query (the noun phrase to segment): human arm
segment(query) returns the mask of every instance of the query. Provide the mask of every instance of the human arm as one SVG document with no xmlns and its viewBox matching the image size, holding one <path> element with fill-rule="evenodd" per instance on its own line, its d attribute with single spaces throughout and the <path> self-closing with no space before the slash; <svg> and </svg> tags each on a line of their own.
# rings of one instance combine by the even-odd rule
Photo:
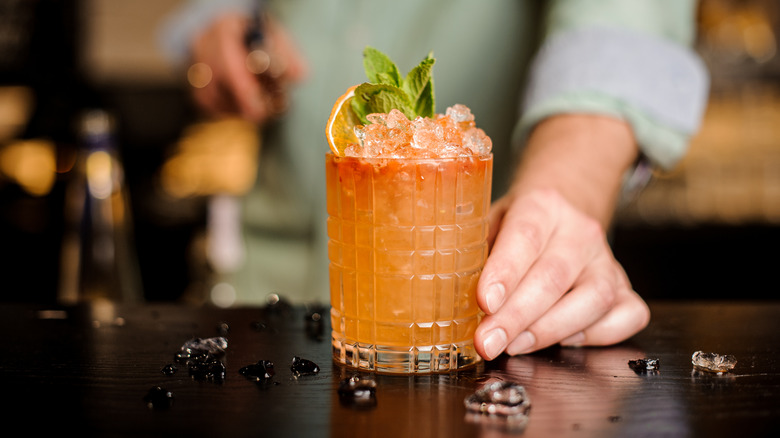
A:
<svg viewBox="0 0 780 438">
<path fill-rule="evenodd" d="M 578 9 L 588 2 L 555 1 L 552 14 L 567 25 L 557 27 L 538 54 L 527 93 L 520 138 L 527 140 L 510 192 L 491 207 L 491 236 L 492 248 L 478 286 L 478 303 L 487 315 L 476 332 L 475 345 L 482 356 L 490 360 L 503 351 L 513 355 L 532 351 L 557 343 L 565 345 L 606 345 L 624 340 L 643 328 L 649 320 L 648 308 L 633 290 L 624 271 L 612 254 L 606 235 L 626 172 L 641 158 L 668 169 L 684 154 L 688 139 L 697 128 L 706 99 L 707 79 L 699 60 L 685 48 L 689 34 L 661 18 L 676 15 L 663 7 L 689 8 L 692 2 L 662 4 L 639 0 L 613 3 L 613 23 L 602 21 L 611 14 L 589 15 Z M 620 9 L 629 4 L 657 14 L 647 29 L 634 10 L 624 12 L 625 21 L 637 21 L 632 29 L 613 24 L 621 19 Z"/>
<path fill-rule="evenodd" d="M 219 17 L 192 41 L 192 62 L 205 64 L 211 67 L 213 78 L 205 87 L 193 88 L 193 98 L 198 106 L 208 114 L 216 116 L 228 114 L 234 114 L 256 123 L 262 123 L 278 115 L 278 111 L 285 105 L 278 105 L 276 98 L 286 99 L 287 87 L 303 78 L 306 68 L 303 59 L 285 30 L 273 20 L 268 20 L 266 24 L 267 39 L 273 42 L 272 62 L 281 63 L 284 67 L 268 81 L 260 81 L 257 76 L 248 69 L 246 63 L 249 52 L 244 43 L 248 21 L 246 16 L 236 13 L 228 13 Z M 284 94 L 279 97 L 276 93 Z"/>
<path fill-rule="evenodd" d="M 557 115 L 545 120 L 534 129 L 523 155 L 516 178 L 508 194 L 491 208 L 491 253 L 480 278 L 478 300 L 481 307 L 488 315 L 480 325 L 475 338 L 478 352 L 490 360 L 506 349 L 507 354 L 525 353 L 560 342 L 581 345 L 608 345 L 622 340 L 641 330 L 649 320 L 649 310 L 641 298 L 632 290 L 626 274 L 611 253 L 606 235 L 625 171 L 631 167 L 639 152 L 630 129 L 625 122 L 603 115 Z"/>
<path fill-rule="evenodd" d="M 181 9 L 172 14 L 163 27 L 162 42 L 170 58 L 205 70 L 206 80 L 190 81 L 192 98 L 199 109 L 209 116 L 237 115 L 255 123 L 263 123 L 278 115 L 280 100 L 285 100 L 289 86 L 303 79 L 307 73 L 307 65 L 289 33 L 270 15 L 263 22 L 264 48 L 269 54 L 274 67 L 272 76 L 266 75 L 266 80 L 260 80 L 247 66 L 248 48 L 246 44 L 246 37 L 251 16 L 256 13 L 254 2 L 246 0 L 231 0 L 223 2 L 199 1 L 194 0 L 184 4 Z"/>
</svg>

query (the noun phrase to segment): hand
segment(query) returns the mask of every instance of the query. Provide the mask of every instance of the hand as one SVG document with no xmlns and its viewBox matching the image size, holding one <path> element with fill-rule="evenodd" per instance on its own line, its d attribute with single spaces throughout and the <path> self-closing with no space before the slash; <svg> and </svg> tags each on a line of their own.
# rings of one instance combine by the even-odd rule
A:
<svg viewBox="0 0 780 438">
<path fill-rule="evenodd" d="M 607 242 L 605 228 L 609 220 L 622 173 L 636 155 L 630 131 L 619 121 L 587 116 L 567 116 L 541 124 L 529 142 L 529 150 L 511 192 L 491 207 L 491 251 L 478 284 L 478 303 L 486 314 L 475 335 L 475 344 L 480 355 L 489 360 L 503 352 L 512 355 L 530 352 L 558 343 L 565 345 L 606 345 L 620 342 L 644 328 L 649 321 L 649 309 L 632 288 L 625 272 L 615 259 Z M 625 159 L 606 159 L 592 146 L 593 134 L 581 136 L 579 127 L 606 133 L 599 144 L 613 144 Z M 601 165 L 582 166 L 582 158 L 589 155 L 598 157 Z M 586 178 L 589 171 L 600 177 Z"/>
<path fill-rule="evenodd" d="M 307 68 L 303 58 L 294 45 L 291 38 L 279 24 L 272 19 L 268 20 L 266 30 L 266 40 L 272 48 L 272 62 L 280 64 L 284 66 L 274 78 L 276 90 L 272 90 L 247 68 L 246 61 L 248 53 L 244 40 L 249 20 L 240 14 L 227 14 L 215 20 L 212 25 L 194 39 L 191 52 L 193 65 L 201 63 L 211 70 L 211 78 L 204 87 L 193 88 L 193 100 L 208 116 L 237 115 L 256 123 L 262 123 L 278 115 L 275 110 L 274 99 L 279 98 L 273 94 L 281 91 L 285 99 L 288 86 L 303 79 Z"/>
<path fill-rule="evenodd" d="M 563 345 L 606 345 L 619 342 L 641 330 L 649 321 L 649 311 L 643 301 L 632 289 L 626 274 L 611 253 L 604 231 L 599 223 L 571 206 L 564 198 L 554 191 L 539 191 L 511 201 L 505 200 L 506 207 L 501 226 L 480 280 L 478 297 L 480 306 L 488 315 L 481 324 L 476 335 L 476 344 L 481 356 L 491 360 L 504 350 L 511 355 L 530 352 L 559 342 Z"/>
</svg>

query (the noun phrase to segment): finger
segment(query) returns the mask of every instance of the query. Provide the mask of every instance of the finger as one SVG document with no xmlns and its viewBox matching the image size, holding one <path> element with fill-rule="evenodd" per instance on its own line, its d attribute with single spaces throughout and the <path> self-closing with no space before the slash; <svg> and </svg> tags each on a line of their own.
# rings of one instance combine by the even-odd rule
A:
<svg viewBox="0 0 780 438">
<path fill-rule="evenodd" d="M 583 271 L 597 257 L 608 252 L 605 236 L 599 223 L 571 209 L 563 208 L 560 219 L 577 225 L 555 230 L 539 256 L 515 290 L 509 293 L 505 303 L 494 313 L 485 318 L 477 329 L 475 340 L 479 353 L 491 358 L 500 353 L 502 349 L 499 341 L 504 341 L 504 349 L 507 341 L 513 342 L 516 348 L 533 346 L 536 342 L 533 334 L 525 330 L 548 311 L 559 300 L 562 295 L 571 289 Z"/>
<path fill-rule="evenodd" d="M 206 116 L 217 117 L 227 115 L 235 115 L 238 111 L 235 103 L 219 84 L 215 82 L 204 87 L 194 90 L 192 94 L 193 99 L 199 108 L 203 111 Z"/>
<path fill-rule="evenodd" d="M 622 288 L 627 288 L 619 279 L 611 257 L 605 255 L 598 260 L 593 262 L 577 281 L 572 290 L 560 298 L 545 314 L 540 317 L 513 341 L 508 344 L 506 352 L 511 355 L 526 353 L 547 347 L 568 338 L 576 341 L 576 336 L 601 319 L 612 309 Z"/>
<path fill-rule="evenodd" d="M 559 230 L 518 286 L 509 296 L 497 312 L 485 318 L 479 326 L 475 335 L 475 343 L 482 346 L 480 353 L 491 358 L 501 352 L 499 341 L 504 340 L 504 349 L 510 341 L 517 350 L 531 348 L 537 343 L 534 334 L 526 330 L 553 307 L 565 293 L 571 289 L 585 268 L 599 252 L 604 250 L 598 240 L 600 227 L 594 222 L 583 220 L 576 231 Z"/>
<path fill-rule="evenodd" d="M 235 102 L 240 114 L 250 120 L 258 122 L 265 120 L 269 115 L 270 110 L 264 97 L 265 92 L 257 79 L 248 69 L 245 64 L 248 51 L 240 44 L 240 40 L 223 45 L 222 81 L 226 90 Z"/>
<path fill-rule="evenodd" d="M 626 340 L 646 327 L 650 319 L 650 311 L 647 305 L 634 290 L 626 290 L 618 296 L 618 302 L 606 315 L 580 333 L 562 341 L 560 345 L 569 346 L 576 346 L 585 345 L 598 346 L 611 345 Z"/>
<path fill-rule="evenodd" d="M 217 91 L 217 87 L 213 82 L 204 87 L 195 89 L 192 92 L 192 97 L 195 103 L 206 115 L 211 116 L 217 115 L 225 112 L 224 104 Z"/>
<path fill-rule="evenodd" d="M 299 82 L 307 76 L 308 72 L 308 66 L 304 57 L 298 49 L 292 38 L 284 28 L 280 25 L 274 19 L 269 17 L 267 24 L 268 30 L 271 35 L 271 39 L 275 48 L 274 54 L 280 58 L 284 66 L 282 77 L 280 78 L 283 83 L 294 83 Z"/>
<path fill-rule="evenodd" d="M 516 198 L 501 220 L 501 228 L 496 236 L 491 252 L 485 264 L 479 280 L 477 297 L 479 306 L 486 314 L 493 314 L 502 306 L 507 296 L 507 291 L 514 291 L 525 274 L 544 249 L 558 221 L 557 201 L 552 193 L 540 193 L 520 198 Z"/>
<path fill-rule="evenodd" d="M 193 47 L 194 59 L 204 62 L 210 66 L 213 72 L 213 81 L 207 88 L 211 87 L 211 94 L 206 94 L 211 100 L 206 103 L 206 107 L 219 105 L 220 109 L 234 114 L 237 113 L 247 119 L 254 121 L 262 121 L 266 117 L 267 111 L 263 104 L 261 90 L 257 80 L 247 67 L 246 60 L 248 52 L 244 42 L 244 36 L 248 22 L 245 17 L 238 14 L 229 13 L 217 19 L 209 31 L 198 37 Z"/>
</svg>

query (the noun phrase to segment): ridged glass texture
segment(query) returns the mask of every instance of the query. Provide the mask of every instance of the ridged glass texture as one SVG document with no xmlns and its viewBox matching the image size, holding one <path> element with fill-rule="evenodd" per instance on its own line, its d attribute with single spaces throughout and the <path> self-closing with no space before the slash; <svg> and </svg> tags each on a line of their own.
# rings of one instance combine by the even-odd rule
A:
<svg viewBox="0 0 780 438">
<path fill-rule="evenodd" d="M 481 360 L 473 345 L 474 332 L 482 316 L 476 302 L 476 286 L 487 255 L 487 213 L 490 201 L 493 156 L 444 159 L 366 159 L 334 156 L 328 153 L 326 163 L 331 309 L 333 355 L 337 361 L 352 367 L 386 373 L 425 373 L 451 371 L 475 364 Z"/>
</svg>

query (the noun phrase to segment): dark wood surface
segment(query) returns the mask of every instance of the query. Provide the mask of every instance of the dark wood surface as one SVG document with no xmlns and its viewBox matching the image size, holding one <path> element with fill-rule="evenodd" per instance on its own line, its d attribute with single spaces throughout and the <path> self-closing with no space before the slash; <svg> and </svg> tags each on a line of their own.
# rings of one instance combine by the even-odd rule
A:
<svg viewBox="0 0 780 438">
<path fill-rule="evenodd" d="M 523 357 L 504 357 L 458 373 L 410 377 L 376 375 L 376 407 L 357 409 L 340 401 L 337 389 L 341 380 L 355 373 L 331 362 L 328 325 L 321 340 L 306 330 L 305 309 L 251 308 L 229 309 L 200 308 L 169 304 L 131 306 L 99 304 L 60 308 L 12 304 L 0 305 L 0 326 L 5 337 L 0 368 L 3 390 L 5 425 L 21 424 L 26 435 L 71 432 L 84 436 L 217 436 L 221 437 L 410 436 L 517 436 L 519 431 L 467 418 L 463 400 L 487 381 L 498 379 L 517 382 L 527 389 L 532 406 L 523 437 L 696 436 L 780 436 L 780 302 L 653 302 L 651 326 L 627 342 L 607 348 L 553 348 Z M 188 338 L 220 336 L 221 323 L 229 326 L 225 381 L 221 383 L 192 379 L 184 366 L 171 377 L 161 371 Z M 736 370 L 722 376 L 693 373 L 690 357 L 697 350 L 736 355 Z M 258 384 L 243 377 L 238 370 L 259 360 L 273 361 L 276 374 L 270 383 Z M 161 386 L 173 393 L 173 405 L 167 409 L 150 409 L 143 400 L 150 387 Z M 294 355 L 314 361 L 322 370 L 316 375 L 295 377 L 289 367 Z M 641 375 L 628 368 L 629 359 L 660 358 L 660 373 Z"/>
</svg>

